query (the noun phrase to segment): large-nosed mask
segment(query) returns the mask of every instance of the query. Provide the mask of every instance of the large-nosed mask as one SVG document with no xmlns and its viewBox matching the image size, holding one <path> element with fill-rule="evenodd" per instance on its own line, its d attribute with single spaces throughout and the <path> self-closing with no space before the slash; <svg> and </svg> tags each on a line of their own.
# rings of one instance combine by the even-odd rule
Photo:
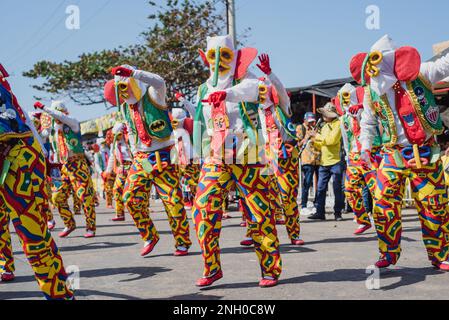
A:
<svg viewBox="0 0 449 320">
<path fill-rule="evenodd" d="M 172 110 L 172 115 L 171 120 L 173 129 L 183 128 L 184 126 L 184 122 L 187 117 L 187 116 L 186 112 L 182 109 L 177 108 Z"/>
<path fill-rule="evenodd" d="M 352 85 L 348 83 L 347 83 L 340 89 L 337 95 L 339 105 L 346 113 L 348 112 L 350 107 L 355 105 L 359 102 L 357 101 L 356 88 Z"/>
<path fill-rule="evenodd" d="M 224 89 L 233 85 L 233 80 L 238 80 L 244 77 L 247 73 L 249 67 L 257 56 L 257 50 L 253 48 L 243 48 L 237 51 L 234 46 L 232 37 L 228 35 L 224 36 L 208 37 L 207 40 L 207 48 L 206 52 L 200 51 L 201 57 L 210 70 L 210 77 L 207 82 L 210 87 L 220 89 Z"/>
<path fill-rule="evenodd" d="M 387 34 L 374 44 L 369 53 L 361 53 L 355 56 L 351 62 L 351 72 L 356 80 L 363 85 L 369 81 L 372 90 L 379 95 L 383 95 L 389 91 L 398 81 L 414 81 L 418 76 L 420 71 L 421 59 L 419 52 L 415 48 L 406 46 L 399 48 L 396 47 L 390 37 Z"/>
<path fill-rule="evenodd" d="M 214 87 L 221 88 L 230 83 L 234 77 L 235 71 L 236 69 L 238 52 L 235 50 L 232 37 L 228 36 L 207 37 L 207 45 L 206 58 L 210 68 L 210 84 Z"/>
<path fill-rule="evenodd" d="M 107 82 L 104 88 L 104 96 L 107 101 L 113 105 L 116 106 L 123 104 L 125 102 L 130 105 L 135 104 L 141 100 L 148 90 L 148 85 L 132 77 L 126 78 L 128 77 L 115 76 L 114 80 L 111 80 Z M 128 65 L 123 65 L 123 67 L 133 70 L 135 70 L 135 68 Z"/>
</svg>

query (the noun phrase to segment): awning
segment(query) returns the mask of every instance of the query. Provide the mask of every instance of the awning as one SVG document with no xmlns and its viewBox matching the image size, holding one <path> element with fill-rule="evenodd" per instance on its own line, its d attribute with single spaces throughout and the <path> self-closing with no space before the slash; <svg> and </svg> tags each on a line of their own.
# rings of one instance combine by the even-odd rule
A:
<svg viewBox="0 0 449 320">
<path fill-rule="evenodd" d="M 350 83 L 354 85 L 357 85 L 353 78 L 339 78 L 341 79 L 326 80 L 314 85 L 302 87 L 299 87 L 288 89 L 292 94 L 300 94 L 307 93 L 325 97 L 328 98 L 332 98 L 336 96 L 338 92 L 346 83 Z"/>
</svg>

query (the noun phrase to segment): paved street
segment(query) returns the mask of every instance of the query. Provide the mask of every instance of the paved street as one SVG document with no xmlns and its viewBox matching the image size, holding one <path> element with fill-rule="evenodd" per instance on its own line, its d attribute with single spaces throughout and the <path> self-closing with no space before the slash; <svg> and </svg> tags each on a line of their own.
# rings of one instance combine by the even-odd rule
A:
<svg viewBox="0 0 449 320">
<path fill-rule="evenodd" d="M 173 257 L 173 243 L 166 217 L 160 204 L 155 203 L 152 216 L 161 235 L 161 240 L 150 257 L 141 258 L 139 254 L 142 244 L 136 229 L 130 218 L 125 223 L 114 223 L 110 221 L 114 214 L 102 206 L 98 208 L 98 230 L 96 239 L 87 240 L 82 237 L 84 221 L 83 216 L 77 216 L 78 228 L 69 239 L 60 239 L 56 236 L 62 226 L 61 220 L 56 216 L 58 224 L 54 234 L 63 256 L 66 266 L 78 266 L 80 271 L 80 289 L 76 291 L 78 300 L 112 299 L 316 299 L 448 299 L 449 275 L 432 269 L 422 245 L 418 218 L 414 210 L 407 210 L 404 216 L 403 255 L 398 266 L 380 273 L 380 290 L 367 290 L 366 282 L 369 275 L 365 269 L 377 259 L 377 244 L 373 230 L 364 236 L 356 237 L 351 234 L 356 226 L 352 220 L 352 215 L 346 214 L 344 222 L 309 222 L 303 217 L 302 231 L 306 246 L 294 247 L 289 244 L 284 225 L 279 229 L 284 270 L 280 286 L 270 289 L 259 289 L 258 284 L 260 273 L 255 253 L 250 249 L 240 248 L 239 243 L 245 231 L 240 225 L 240 213 L 232 212 L 233 219 L 224 221 L 221 241 L 224 278 L 208 290 L 200 290 L 193 285 L 202 272 L 202 261 L 196 239 L 189 257 Z M 41 295 L 20 247 L 16 235 L 12 234 L 16 260 L 16 281 L 8 284 L 0 283 L 0 299 L 41 299 Z M 194 234 L 191 225 L 192 239 Z"/>
</svg>

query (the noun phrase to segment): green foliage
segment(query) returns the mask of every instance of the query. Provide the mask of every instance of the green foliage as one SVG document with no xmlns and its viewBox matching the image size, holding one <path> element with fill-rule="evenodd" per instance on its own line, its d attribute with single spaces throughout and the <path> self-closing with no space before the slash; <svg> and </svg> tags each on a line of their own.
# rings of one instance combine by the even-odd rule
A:
<svg viewBox="0 0 449 320">
<path fill-rule="evenodd" d="M 40 80 L 42 84 L 32 86 L 37 90 L 51 95 L 60 94 L 66 94 L 76 103 L 82 105 L 91 105 L 99 103 L 105 103 L 103 96 L 103 86 L 112 77 L 109 72 L 111 67 L 123 64 L 129 64 L 160 75 L 166 80 L 169 97 L 172 102 L 175 90 L 184 92 L 189 98 L 194 96 L 199 85 L 207 79 L 208 71 L 198 54 L 198 49 L 205 49 L 206 43 L 206 37 L 224 33 L 224 17 L 216 11 L 218 0 L 212 1 L 182 0 L 167 0 L 164 6 L 160 6 L 152 1 L 147 2 L 156 12 L 147 18 L 153 22 L 152 27 L 142 33 L 143 43 L 124 48 L 82 54 L 77 61 L 65 61 L 61 63 L 46 61 L 37 62 L 31 70 L 24 72 L 24 76 Z"/>
</svg>

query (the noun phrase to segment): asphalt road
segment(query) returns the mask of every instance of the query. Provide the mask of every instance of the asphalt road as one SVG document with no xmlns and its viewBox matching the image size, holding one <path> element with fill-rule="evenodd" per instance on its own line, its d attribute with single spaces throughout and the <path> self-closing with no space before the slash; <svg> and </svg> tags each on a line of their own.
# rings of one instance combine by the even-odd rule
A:
<svg viewBox="0 0 449 320">
<path fill-rule="evenodd" d="M 418 217 L 415 210 L 404 211 L 403 254 L 397 266 L 377 274 L 369 267 L 378 259 L 377 242 L 373 229 L 363 236 L 356 237 L 352 234 L 356 227 L 350 214 L 344 215 L 345 221 L 310 222 L 303 218 L 302 233 L 306 246 L 293 248 L 289 243 L 284 226 L 279 226 L 283 269 L 280 285 L 270 289 L 258 288 L 260 273 L 254 250 L 240 247 L 239 243 L 244 234 L 244 229 L 240 225 L 240 213 L 232 212 L 233 219 L 224 221 L 221 240 L 224 278 L 208 289 L 202 290 L 195 287 L 195 280 L 202 275 L 202 258 L 191 224 L 191 233 L 194 244 L 188 257 L 173 257 L 173 241 L 167 220 L 160 203 L 154 203 L 152 216 L 161 236 L 161 240 L 151 255 L 142 259 L 139 254 L 142 243 L 135 227 L 128 215 L 125 223 L 114 223 L 110 221 L 114 214 L 102 205 L 98 209 L 98 229 L 96 238 L 88 240 L 83 238 L 83 216 L 76 217 L 79 228 L 67 239 L 57 239 L 57 234 L 62 228 L 62 222 L 57 215 L 57 227 L 53 233 L 62 253 L 65 265 L 70 270 L 79 270 L 79 288 L 76 292 L 77 300 L 116 299 L 186 299 L 190 300 L 213 299 L 246 299 L 292 299 L 296 300 L 309 299 L 448 299 L 449 275 L 433 269 L 428 261 L 421 237 Z M 0 283 L 0 299 L 43 299 L 19 245 L 17 236 L 13 234 L 16 263 L 16 280 L 11 283 Z"/>
</svg>

